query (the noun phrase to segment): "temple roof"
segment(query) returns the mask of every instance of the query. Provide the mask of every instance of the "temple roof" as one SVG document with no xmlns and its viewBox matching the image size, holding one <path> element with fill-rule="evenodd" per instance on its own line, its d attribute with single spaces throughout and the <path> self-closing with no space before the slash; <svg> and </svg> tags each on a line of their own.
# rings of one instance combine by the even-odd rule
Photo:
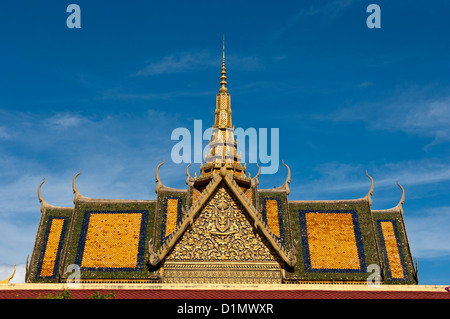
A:
<svg viewBox="0 0 450 319">
<path fill-rule="evenodd" d="M 231 174 L 227 172 L 226 168 L 222 167 L 219 174 L 213 175 L 212 179 L 203 191 L 198 199 L 197 199 L 186 213 L 183 219 L 176 227 L 175 231 L 170 235 L 168 239 L 160 249 L 156 251 L 151 247 L 150 250 L 150 261 L 152 265 L 156 265 L 165 257 L 181 236 L 194 221 L 195 216 L 200 212 L 202 208 L 222 181 L 224 181 L 245 209 L 253 221 L 255 228 L 259 228 L 280 257 L 283 260 L 290 266 L 294 266 L 296 262 L 296 258 L 294 254 L 288 253 L 281 243 L 272 233 L 264 222 L 260 214 L 241 190 L 237 184 L 233 179 Z"/>
</svg>

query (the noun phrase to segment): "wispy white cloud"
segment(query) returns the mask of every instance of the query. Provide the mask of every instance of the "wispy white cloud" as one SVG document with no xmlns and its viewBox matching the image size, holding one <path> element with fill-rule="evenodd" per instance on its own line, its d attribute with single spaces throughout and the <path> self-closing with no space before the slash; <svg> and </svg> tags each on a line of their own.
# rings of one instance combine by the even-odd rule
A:
<svg viewBox="0 0 450 319">
<path fill-rule="evenodd" d="M 303 7 L 298 11 L 289 17 L 286 21 L 280 28 L 276 29 L 271 33 L 269 41 L 271 43 L 275 41 L 279 38 L 285 33 L 289 30 L 294 27 L 306 18 L 315 16 L 320 15 L 325 16 L 329 19 L 334 19 L 340 15 L 343 11 L 345 9 L 357 1 L 353 0 L 336 0 L 323 4 L 319 4 L 311 5 L 307 7 Z"/>
<path fill-rule="evenodd" d="M 79 115 L 67 112 L 65 113 L 58 113 L 52 116 L 48 119 L 48 124 L 58 126 L 56 127 L 67 128 L 76 127 L 82 124 L 88 120 L 86 118 Z"/>
<path fill-rule="evenodd" d="M 407 216 L 405 222 L 406 227 L 413 255 L 419 258 L 427 258 L 446 257 L 450 256 L 450 247 L 449 243 L 450 233 L 450 211 L 450 207 L 445 206 L 443 207 L 435 207 L 427 209 L 416 216 Z"/>
<path fill-rule="evenodd" d="M 37 187 L 45 176 L 47 181 L 42 187 L 42 195 L 48 203 L 58 206 L 73 207 L 72 178 L 82 167 L 82 175 L 77 178 L 78 189 L 85 196 L 97 198 L 140 199 L 155 199 L 155 167 L 166 158 L 166 164 L 161 170 L 161 177 L 166 185 L 174 187 L 184 187 L 184 177 L 185 168 L 170 162 L 171 147 L 175 142 L 171 140 L 171 130 L 178 126 L 182 126 L 183 120 L 176 115 L 157 110 L 150 110 L 138 114 L 112 114 L 105 116 L 93 115 L 89 117 L 70 113 L 34 114 L 11 111 L 1 111 L 0 125 L 8 128 L 11 133 L 10 140 L 0 142 L 0 197 L 3 201 L 0 213 L 0 264 L 24 263 L 28 254 L 32 251 L 40 216 L 40 205 L 37 195 Z M 11 151 L 5 144 L 13 142 L 15 146 Z M 55 133 L 55 126 L 60 128 Z"/>
<path fill-rule="evenodd" d="M 212 67 L 219 68 L 221 64 L 221 56 L 213 55 L 208 50 L 201 50 L 203 51 L 185 52 L 167 55 L 158 60 L 149 62 L 145 67 L 132 74 L 132 76 L 151 76 L 165 74 L 171 74 L 187 72 L 195 70 L 195 69 Z M 264 68 L 264 65 L 260 62 L 260 58 L 256 56 L 234 54 L 230 54 L 226 56 L 227 63 L 237 68 L 244 70 L 260 70 Z"/>
<path fill-rule="evenodd" d="M 6 140 L 10 138 L 10 136 L 7 132 L 7 131 L 6 127 L 0 126 L 0 140 Z"/>
<path fill-rule="evenodd" d="M 362 82 L 359 86 L 359 87 L 364 88 L 369 87 L 373 85 L 373 83 L 369 81 L 366 81 Z"/>
<path fill-rule="evenodd" d="M 161 93 L 139 93 L 123 92 L 119 90 L 109 90 L 96 100 L 125 100 L 123 101 L 132 100 L 142 100 L 146 101 L 161 100 L 170 100 L 182 97 L 195 97 L 209 95 L 213 95 L 217 93 L 217 89 L 216 91 L 176 91 Z"/>
<path fill-rule="evenodd" d="M 374 181 L 375 190 L 374 195 L 387 190 L 392 190 L 395 186 L 397 181 L 406 188 L 423 187 L 431 185 L 437 185 L 450 182 L 450 166 L 446 163 L 440 160 L 424 159 L 426 160 L 404 161 L 376 165 L 368 162 L 367 166 L 360 163 L 347 164 L 347 163 L 332 162 L 326 163 L 316 167 L 315 171 L 317 178 L 309 181 L 298 183 L 299 187 L 292 192 L 297 192 L 305 199 L 347 199 L 343 196 L 363 196 L 365 191 L 369 191 L 370 181 L 366 176 L 364 171 L 368 170 Z M 384 198 L 383 201 L 388 201 L 394 198 L 400 198 L 399 193 L 393 193 L 391 198 Z M 429 193 L 424 193 L 416 192 L 414 196 L 420 196 L 427 197 Z"/>
<path fill-rule="evenodd" d="M 70 183 L 75 172 L 83 168 L 83 179 L 88 179 L 93 196 L 119 196 L 123 198 L 141 196 L 152 196 L 144 182 L 142 173 L 147 172 L 149 177 L 154 175 L 154 167 L 165 157 L 170 156 L 171 130 L 182 122 L 176 115 L 156 110 L 149 110 L 139 115 L 121 114 L 113 114 L 93 119 L 76 114 L 66 113 L 59 113 L 47 115 L 33 115 L 32 121 L 29 114 L 13 113 L 15 126 L 11 128 L 16 147 L 26 153 L 11 153 L 8 149 L 4 149 L 0 161 L 3 169 L 0 173 L 0 197 L 9 199 L 11 206 L 1 212 L 0 215 L 11 214 L 20 209 L 28 211 L 36 207 L 36 188 L 44 176 L 47 181 L 44 187 L 50 194 L 49 203 L 60 206 L 70 205 L 72 197 Z M 116 184 L 122 180 L 123 188 Z M 92 173 L 92 180 L 85 176 Z M 61 128 L 55 134 L 55 126 Z M 83 127 L 74 131 L 73 127 Z M 101 190 L 110 192 L 101 194 Z M 136 184 L 131 183 L 134 177 Z M 102 178 L 96 174 L 103 174 Z M 148 165 L 152 162 L 156 165 Z M 52 163 L 50 167 L 47 163 Z"/>
<path fill-rule="evenodd" d="M 199 52 L 185 52 L 166 56 L 159 60 L 148 64 L 142 69 L 138 71 L 133 74 L 135 76 L 149 76 L 163 74 L 170 74 L 175 73 L 186 72 L 194 69 L 200 66 L 210 66 L 215 65 L 217 66 L 218 62 L 217 58 L 213 59 L 208 51 L 201 51 Z"/>
<path fill-rule="evenodd" d="M 371 103 L 359 104 L 351 106 L 343 107 L 328 115 L 324 116 L 316 116 L 317 119 L 329 120 L 337 122 L 345 122 L 362 121 L 367 123 L 368 128 L 375 130 L 395 131 L 399 131 L 418 136 L 430 137 L 434 139 L 425 148 L 441 143 L 450 141 L 450 99 L 450 95 L 438 96 L 426 96 L 422 90 L 415 88 L 411 88 L 403 91 L 397 95 L 384 101 L 379 101 L 375 103 Z"/>
</svg>

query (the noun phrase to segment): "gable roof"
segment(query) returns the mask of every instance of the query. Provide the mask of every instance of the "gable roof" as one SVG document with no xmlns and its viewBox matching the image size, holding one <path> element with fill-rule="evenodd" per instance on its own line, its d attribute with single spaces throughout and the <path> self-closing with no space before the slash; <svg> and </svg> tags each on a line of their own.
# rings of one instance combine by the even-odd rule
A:
<svg viewBox="0 0 450 319">
<path fill-rule="evenodd" d="M 294 253 L 286 251 L 279 240 L 272 233 L 264 222 L 261 215 L 242 191 L 237 184 L 226 171 L 226 169 L 221 169 L 220 174 L 216 174 L 197 199 L 186 213 L 183 219 L 161 247 L 157 251 L 152 244 L 149 248 L 150 257 L 149 259 L 151 264 L 155 266 L 164 258 L 186 230 L 193 222 L 195 217 L 201 210 L 221 182 L 224 181 L 251 218 L 255 227 L 260 229 L 263 234 L 272 246 L 282 260 L 286 262 L 289 266 L 294 266 L 296 262 L 296 257 Z"/>
</svg>

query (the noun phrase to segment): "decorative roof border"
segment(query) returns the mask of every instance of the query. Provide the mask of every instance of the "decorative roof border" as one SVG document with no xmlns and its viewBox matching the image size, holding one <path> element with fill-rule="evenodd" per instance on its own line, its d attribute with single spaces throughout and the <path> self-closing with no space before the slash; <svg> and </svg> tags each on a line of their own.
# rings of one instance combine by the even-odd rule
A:
<svg viewBox="0 0 450 319">
<path fill-rule="evenodd" d="M 268 228 L 261 215 L 252 204 L 229 174 L 228 175 L 225 167 L 221 167 L 220 174 L 216 174 L 209 183 L 204 190 L 186 213 L 182 221 L 177 224 L 176 228 L 168 237 L 162 246 L 157 251 L 150 241 L 149 246 L 149 260 L 152 265 L 157 265 L 168 253 L 188 227 L 193 223 L 195 217 L 201 210 L 214 191 L 222 181 L 224 181 L 253 220 L 255 228 L 259 228 L 281 258 L 290 266 L 294 266 L 296 262 L 295 252 L 289 251 L 291 252 L 286 251 L 281 242 Z"/>
</svg>

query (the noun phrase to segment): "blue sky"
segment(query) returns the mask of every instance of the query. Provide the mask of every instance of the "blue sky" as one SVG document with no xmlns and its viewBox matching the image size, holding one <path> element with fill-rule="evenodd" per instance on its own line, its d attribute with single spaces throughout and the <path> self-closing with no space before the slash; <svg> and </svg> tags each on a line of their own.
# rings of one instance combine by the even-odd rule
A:
<svg viewBox="0 0 450 319">
<path fill-rule="evenodd" d="M 349 199 L 363 197 L 371 186 L 365 170 L 375 179 L 372 209 L 392 208 L 402 196 L 396 180 L 406 189 L 405 221 L 413 255 L 419 259 L 419 284 L 450 284 L 450 62 L 449 19 L 450 5 L 449 1 L 368 1 L 346 0 L 324 1 L 106 1 L 18 1 L 3 3 L 0 18 L 0 197 L 3 205 L 0 215 L 0 279 L 9 275 L 15 262 L 20 266 L 14 282 L 22 282 L 26 255 L 31 254 L 40 216 L 36 190 L 42 178 L 47 177 L 41 192 L 48 203 L 72 207 L 72 177 L 82 168 L 77 184 L 83 196 L 104 198 L 154 199 L 154 172 L 157 164 L 167 159 L 160 173 L 165 185 L 185 188 L 185 165 L 170 162 L 170 152 L 176 141 L 170 140 L 171 132 L 178 127 L 193 129 L 194 120 L 202 120 L 204 128 L 212 125 L 220 74 L 222 35 L 226 38 L 227 72 L 234 126 L 245 128 L 280 128 L 280 157 L 292 168 L 291 199 Z M 72 2 L 81 7 L 81 29 L 68 29 L 66 8 Z M 381 29 L 368 29 L 366 8 L 372 2 L 381 7 Z M 277 174 L 261 176 L 260 187 L 269 188 L 283 183 L 287 172 L 282 165 Z M 252 163 L 247 169 L 254 175 L 258 169 Z M 190 169 L 192 176 L 200 167 L 194 163 Z"/>
</svg>

